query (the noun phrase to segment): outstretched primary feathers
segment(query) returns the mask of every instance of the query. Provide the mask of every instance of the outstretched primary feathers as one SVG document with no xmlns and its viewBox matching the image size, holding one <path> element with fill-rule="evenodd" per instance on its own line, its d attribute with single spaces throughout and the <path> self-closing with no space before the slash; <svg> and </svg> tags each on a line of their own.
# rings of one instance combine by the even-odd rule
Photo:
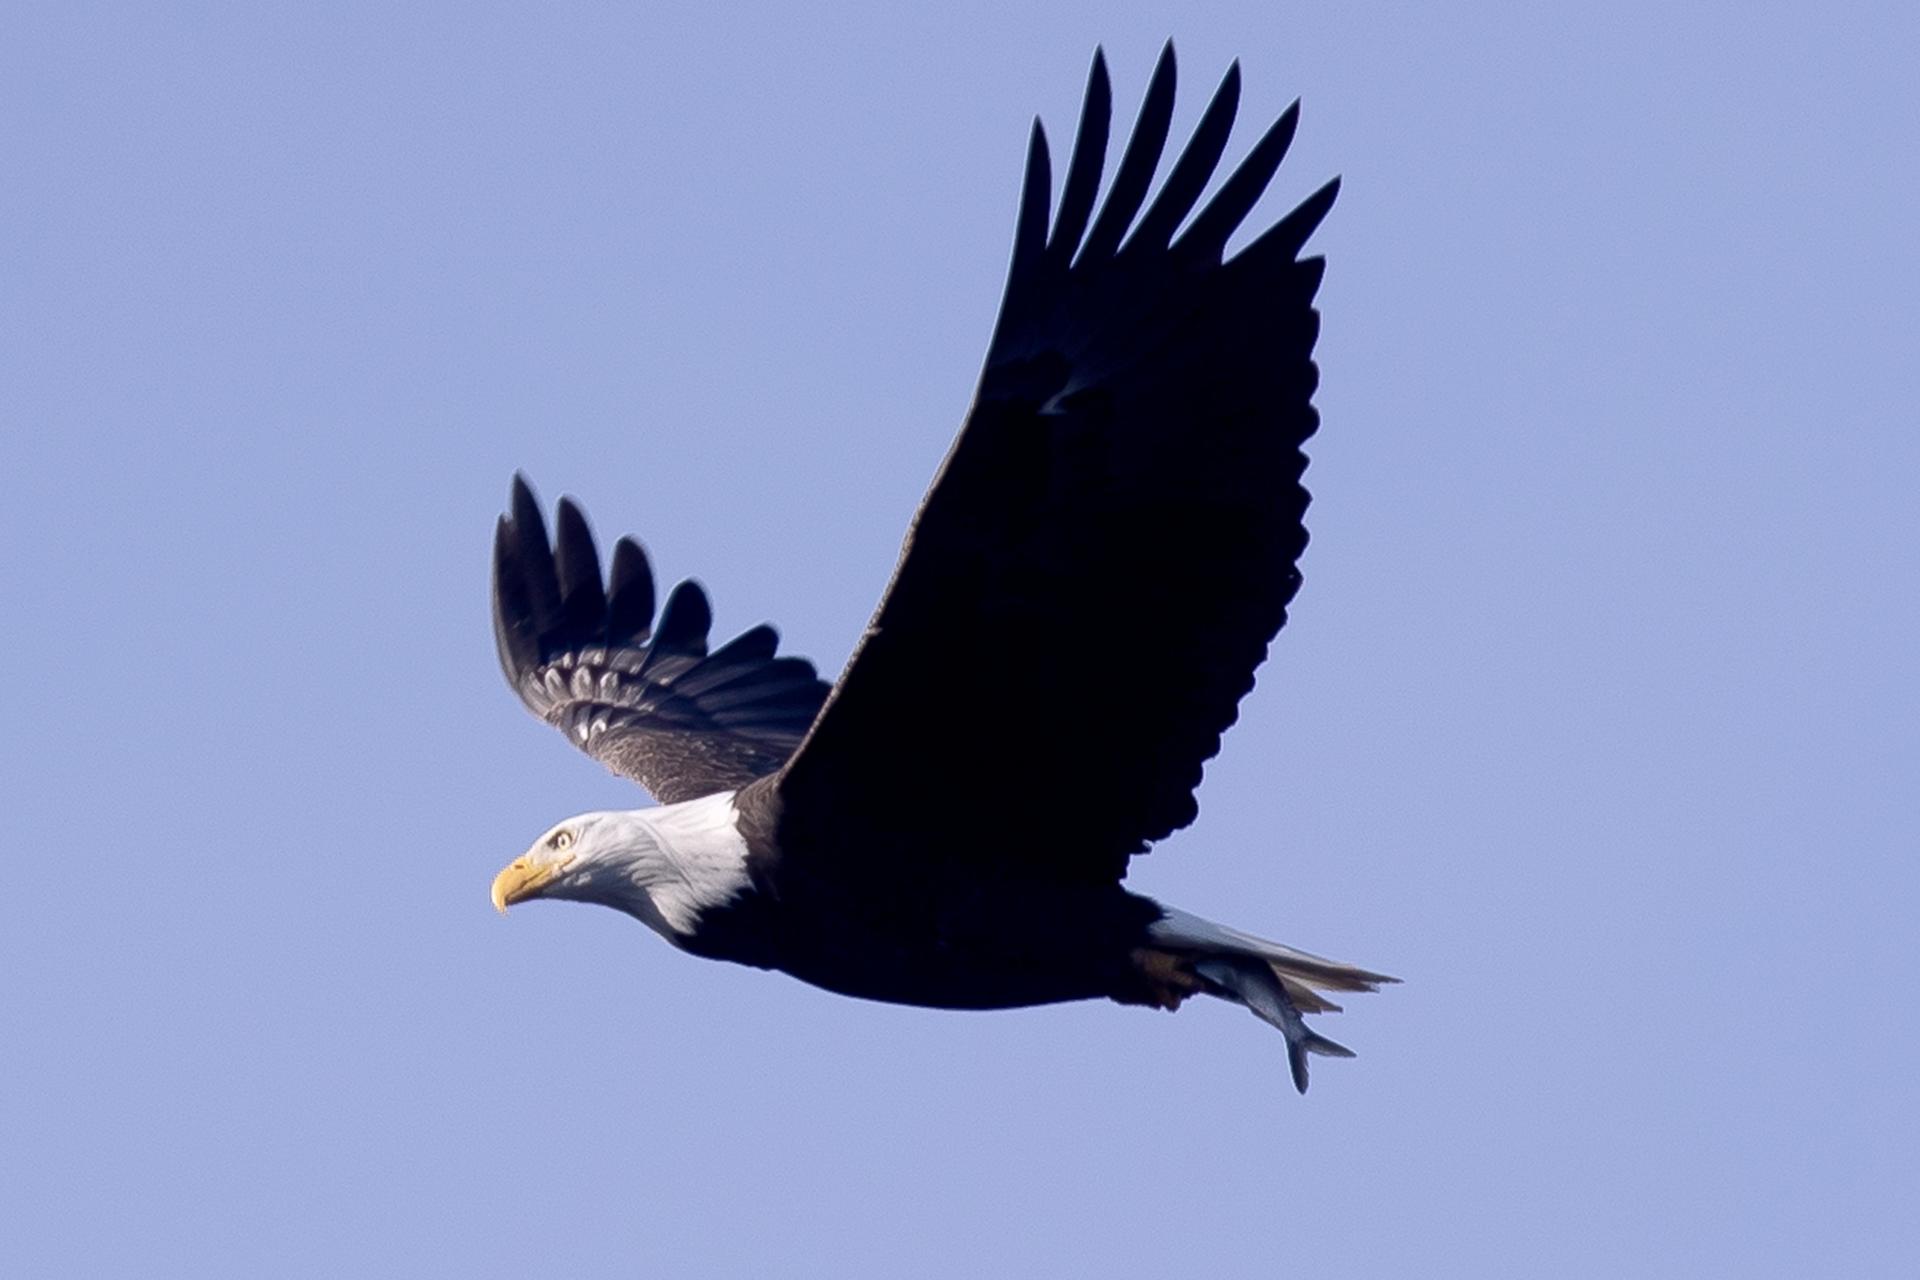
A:
<svg viewBox="0 0 1920 1280">
<path fill-rule="evenodd" d="M 662 800 L 660 808 L 584 815 L 555 827 L 495 880 L 497 906 L 537 896 L 596 901 L 628 911 L 693 953 L 778 969 L 839 992 L 908 1003 L 981 1009 L 1097 997 L 1170 1008 L 1196 993 L 1240 1003 L 1284 1032 L 1296 1086 L 1305 1090 L 1307 1053 L 1347 1054 L 1306 1027 L 1300 1015 L 1337 1009 L 1322 992 L 1369 990 L 1390 979 L 1213 924 L 1121 888 L 1130 858 L 1196 817 L 1195 790 L 1301 583 L 1296 563 L 1306 544 L 1303 444 L 1316 430 L 1313 299 L 1325 265 L 1300 251 L 1335 199 L 1331 181 L 1233 256 L 1222 253 L 1280 164 L 1297 125 L 1297 103 L 1266 131 L 1203 205 L 1238 107 L 1239 67 L 1230 69 L 1151 203 L 1145 200 L 1167 139 L 1176 79 L 1169 45 L 1097 215 L 1111 104 L 1105 60 L 1097 53 L 1056 212 L 1046 134 L 1034 125 L 1005 296 L 974 406 L 914 521 L 891 584 L 839 682 L 830 689 L 804 659 L 777 656 L 774 630 L 762 625 L 709 653 L 710 608 L 696 583 L 681 582 L 658 611 L 646 554 L 622 538 L 605 577 L 583 514 L 563 498 L 551 541 L 532 491 L 518 478 L 495 541 L 495 623 L 504 670 L 525 704 L 581 748 Z"/>
</svg>

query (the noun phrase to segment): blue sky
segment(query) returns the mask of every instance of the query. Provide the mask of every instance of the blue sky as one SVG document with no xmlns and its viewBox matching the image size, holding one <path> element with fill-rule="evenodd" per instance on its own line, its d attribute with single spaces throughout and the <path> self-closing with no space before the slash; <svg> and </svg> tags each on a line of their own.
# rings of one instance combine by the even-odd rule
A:
<svg viewBox="0 0 1920 1280">
<path fill-rule="evenodd" d="M 1906 1275 L 1920 1252 L 1914 864 L 1920 819 L 1920 369 L 1917 21 L 1910 5 L 1361 6 L 849 5 L 48 8 L 14 14 L 0 59 L 0 461 L 7 479 L 0 735 L 11 886 L 0 951 L 0 1262 L 10 1274 L 915 1275 Z M 1063 145 L 1096 42 L 1128 113 L 1167 34 L 1183 65 L 1177 135 L 1235 55 L 1247 78 L 1238 146 L 1299 95 L 1304 123 L 1262 220 L 1341 172 L 1343 196 L 1314 244 L 1329 257 L 1305 590 L 1202 793 L 1202 819 L 1137 866 L 1133 885 L 1203 914 L 1406 977 L 1326 1025 L 1361 1057 L 1320 1064 L 1308 1098 L 1292 1094 L 1278 1036 L 1224 1005 L 1162 1015 L 1093 1004 L 983 1016 L 888 1008 L 681 956 L 616 913 L 541 903 L 499 920 L 485 900 L 490 876 L 557 817 L 638 797 L 522 713 L 497 676 L 486 612 L 487 544 L 512 470 L 582 499 L 602 534 L 640 533 L 665 577 L 701 576 L 727 633 L 769 618 L 829 672 L 845 658 L 968 398 L 1001 288 L 1028 119 L 1038 111 Z M 983 762 L 973 804 L 1018 784 Z"/>
</svg>

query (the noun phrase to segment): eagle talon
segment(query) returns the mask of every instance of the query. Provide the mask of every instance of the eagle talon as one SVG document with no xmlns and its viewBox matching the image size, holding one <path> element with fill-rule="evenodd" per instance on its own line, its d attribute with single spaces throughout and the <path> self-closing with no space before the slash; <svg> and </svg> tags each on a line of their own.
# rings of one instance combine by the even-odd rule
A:
<svg viewBox="0 0 1920 1280">
<path fill-rule="evenodd" d="M 1174 953 L 1150 948 L 1139 948 L 1130 953 L 1133 964 L 1142 982 L 1147 997 L 1141 1002 L 1166 1011 L 1177 1011 L 1184 1000 L 1202 989 L 1203 983 L 1194 973 L 1188 959 Z"/>
</svg>

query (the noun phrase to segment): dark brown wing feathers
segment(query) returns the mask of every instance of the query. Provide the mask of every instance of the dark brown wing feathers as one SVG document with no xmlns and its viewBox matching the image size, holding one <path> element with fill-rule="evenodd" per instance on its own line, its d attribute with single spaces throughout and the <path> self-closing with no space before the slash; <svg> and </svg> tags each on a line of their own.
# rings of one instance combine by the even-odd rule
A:
<svg viewBox="0 0 1920 1280">
<path fill-rule="evenodd" d="M 808 661 L 776 656 L 777 636 L 771 627 L 756 627 L 709 654 L 710 606 L 699 584 L 685 580 L 670 592 L 655 626 L 653 579 L 645 554 L 631 538 L 616 543 L 610 579 L 603 585 L 596 547 L 584 517 L 573 501 L 561 499 L 551 545 L 537 501 L 523 477 L 516 477 L 509 512 L 497 526 L 494 563 L 494 619 L 499 655 L 509 682 L 529 708 L 615 772 L 636 780 L 665 803 L 738 788 L 779 768 L 800 742 L 828 692 Z"/>
<path fill-rule="evenodd" d="M 1048 233 L 1050 170 L 1044 134 L 1036 128 L 1005 297 L 974 408 L 921 509 L 883 604 L 811 736 L 782 776 L 783 842 L 810 848 L 838 830 L 836 860 L 864 847 L 899 870 L 940 863 L 1078 883 L 1112 882 L 1132 854 L 1194 819 L 1202 764 L 1215 754 L 1301 580 L 1295 564 L 1306 544 L 1302 444 L 1314 431 L 1317 259 L 1296 260 L 1302 244 L 1333 202 L 1332 182 L 1226 263 L 1221 251 L 1276 171 L 1298 119 L 1289 108 L 1175 240 L 1224 152 L 1239 94 L 1238 67 L 1230 70 L 1156 198 L 1140 213 L 1167 136 L 1176 77 L 1170 46 L 1157 67 L 1104 207 L 1091 214 L 1104 158 L 1110 88 L 1097 55 L 1057 217 Z"/>
</svg>

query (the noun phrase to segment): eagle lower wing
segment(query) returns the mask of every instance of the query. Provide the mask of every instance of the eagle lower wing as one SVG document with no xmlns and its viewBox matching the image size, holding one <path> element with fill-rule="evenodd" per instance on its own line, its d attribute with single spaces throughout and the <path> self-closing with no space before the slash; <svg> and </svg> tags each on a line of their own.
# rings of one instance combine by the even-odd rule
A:
<svg viewBox="0 0 1920 1280">
<path fill-rule="evenodd" d="M 630 537 L 615 544 L 610 577 L 604 584 L 593 538 L 579 507 L 564 497 L 558 507 L 555 543 L 550 543 L 538 504 L 524 477 L 515 476 L 510 513 L 499 520 L 495 538 L 493 596 L 495 631 L 501 663 L 509 683 L 529 709 L 614 772 L 634 780 L 665 804 L 738 788 L 781 767 L 801 741 L 829 691 L 809 661 L 776 655 L 777 633 L 769 626 L 754 627 L 710 654 L 707 645 L 712 613 L 700 585 L 684 580 L 670 592 L 655 626 L 653 578 L 645 553 Z"/>
<path fill-rule="evenodd" d="M 1048 232 L 1050 177 L 1045 135 L 1036 121 L 1005 298 L 972 412 L 919 511 L 887 595 L 817 724 L 779 779 L 783 846 L 844 867 L 848 848 L 872 848 L 901 875 L 933 871 L 930 861 L 1071 883 L 1113 883 L 1133 855 L 1196 817 L 1194 792 L 1301 581 L 1296 563 L 1306 544 L 1303 442 L 1316 430 L 1313 299 L 1325 264 L 1297 255 L 1335 198 L 1336 179 L 1226 262 L 1222 249 L 1276 171 L 1296 126 L 1297 104 L 1267 131 L 1210 202 L 1188 219 L 1225 146 L 1238 99 L 1238 65 L 1230 70 L 1155 200 L 1139 213 L 1166 138 L 1176 74 L 1168 45 L 1100 215 L 1089 224 L 1105 151 L 1111 90 L 1098 53 L 1057 216 Z"/>
</svg>

